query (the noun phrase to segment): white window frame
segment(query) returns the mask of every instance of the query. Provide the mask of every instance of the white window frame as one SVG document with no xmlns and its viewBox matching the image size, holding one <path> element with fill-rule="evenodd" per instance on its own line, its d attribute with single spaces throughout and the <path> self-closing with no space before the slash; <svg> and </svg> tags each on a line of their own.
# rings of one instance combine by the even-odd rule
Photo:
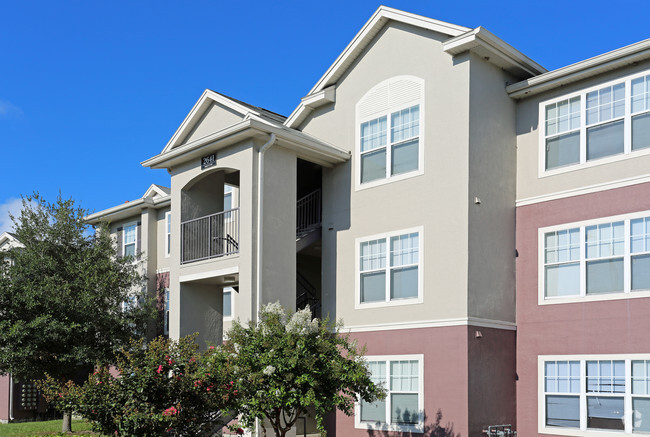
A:
<svg viewBox="0 0 650 437">
<path fill-rule="evenodd" d="M 636 219 L 650 217 L 650 210 L 637 212 L 552 226 L 538 229 L 538 305 L 614 300 L 650 297 L 650 290 L 631 291 L 631 257 L 642 253 L 631 254 L 630 237 L 630 221 Z M 624 252 L 623 256 L 624 268 L 624 285 L 623 292 L 616 292 L 604 294 L 586 295 L 586 255 L 585 230 L 588 226 L 624 221 Z M 545 234 L 549 232 L 566 230 L 575 228 L 580 228 L 580 295 L 570 296 L 545 297 Z M 593 260 L 604 259 L 599 257 L 588 259 Z M 621 256 L 613 256 L 610 258 L 617 258 Z"/>
<path fill-rule="evenodd" d="M 632 151 L 632 115 L 637 116 L 650 111 L 650 108 L 631 114 L 631 83 L 634 79 L 650 75 L 650 69 L 646 71 L 623 77 L 544 101 L 539 103 L 539 118 L 538 122 L 539 140 L 538 169 L 538 177 L 541 178 L 614 162 L 646 155 L 650 155 L 650 147 L 643 149 Z M 545 106 L 575 97 L 580 97 L 580 142 L 580 159 L 577 163 L 546 170 L 546 110 Z M 588 93 L 616 85 L 621 83 L 625 83 L 625 113 L 623 117 L 613 118 L 604 122 L 597 122 L 587 126 L 586 113 L 586 97 Z M 624 121 L 624 153 L 595 159 L 590 161 L 586 160 L 587 134 L 587 128 L 595 127 L 623 119 Z"/>
<path fill-rule="evenodd" d="M 650 395 L 632 394 L 631 381 L 632 374 L 631 367 L 631 362 L 635 360 L 650 360 L 650 354 L 636 353 L 638 354 L 623 354 L 565 355 L 538 355 L 538 433 L 545 434 L 585 437 L 593 436 L 606 437 L 619 437 L 624 434 L 639 435 L 649 435 L 646 433 L 633 433 L 632 397 L 642 397 L 649 398 Z M 586 362 L 600 360 L 625 360 L 625 393 L 609 395 L 616 397 L 623 397 L 625 409 L 624 414 L 624 431 L 617 430 L 587 429 L 587 396 L 586 371 Z M 545 363 L 549 361 L 580 361 L 580 392 L 572 395 L 580 396 L 580 428 L 546 427 Z M 608 393 L 592 393 L 591 396 L 599 396 L 608 397 Z"/>
<path fill-rule="evenodd" d="M 171 254 L 171 211 L 169 211 L 165 213 L 165 258 L 169 258 Z"/>
<path fill-rule="evenodd" d="M 425 114 L 425 84 L 424 80 L 414 76 L 395 76 L 376 85 L 366 93 L 356 106 L 355 141 L 356 152 L 355 153 L 355 169 L 356 173 L 355 180 L 355 191 L 366 189 L 418 176 L 424 174 Z M 391 114 L 418 105 L 420 117 L 419 124 L 418 149 L 418 169 L 409 172 L 391 176 L 391 150 L 393 145 L 390 140 L 390 130 Z M 386 165 L 386 177 L 361 184 L 361 125 L 366 122 L 374 120 L 384 116 L 387 118 Z M 399 80 L 406 80 L 420 84 L 420 92 L 418 97 L 402 104 L 393 106 L 388 109 L 376 112 L 371 115 L 361 117 L 359 113 L 360 103 L 373 91 L 379 88 L 390 85 L 390 83 Z M 395 144 L 400 144 L 409 140 L 404 140 Z"/>
<path fill-rule="evenodd" d="M 170 314 L 171 304 L 171 292 L 170 288 L 164 288 L 164 298 L 163 321 L 163 335 L 169 335 Z"/>
<path fill-rule="evenodd" d="M 132 243 L 128 243 L 128 245 L 133 244 L 135 249 L 134 250 L 136 258 L 139 250 L 138 245 L 137 231 L 138 225 L 138 221 L 131 222 L 122 225 L 122 256 L 126 256 L 126 252 L 125 249 L 127 245 L 126 240 L 126 228 L 131 226 L 135 227 L 135 241 Z"/>
<path fill-rule="evenodd" d="M 227 292 L 231 293 L 231 301 L 230 316 L 224 316 L 223 319 L 225 321 L 231 321 L 234 319 L 235 303 L 235 297 L 236 293 L 233 287 L 223 287 L 223 294 L 227 293 Z"/>
<path fill-rule="evenodd" d="M 423 354 L 412 354 L 408 355 L 368 355 L 364 357 L 366 362 L 377 361 L 386 361 L 386 383 L 387 387 L 386 408 L 386 413 L 387 423 L 361 422 L 361 407 L 360 402 L 355 402 L 355 428 L 366 430 L 380 430 L 402 432 L 409 432 L 422 433 L 424 429 L 424 356 Z M 418 361 L 418 403 L 420 410 L 418 423 L 413 425 L 409 424 L 391 424 L 390 385 L 390 362 L 393 361 Z"/>
<path fill-rule="evenodd" d="M 419 304 L 423 303 L 423 293 L 424 287 L 423 283 L 424 251 L 424 226 L 417 227 L 368 236 L 357 238 L 355 241 L 355 309 L 373 308 L 406 305 Z M 417 297 L 392 300 L 390 298 L 390 238 L 411 233 L 418 233 L 418 293 Z M 379 239 L 386 239 L 386 295 L 384 301 L 369 302 L 365 303 L 361 302 L 361 271 L 360 258 L 361 244 L 370 241 Z"/>
</svg>

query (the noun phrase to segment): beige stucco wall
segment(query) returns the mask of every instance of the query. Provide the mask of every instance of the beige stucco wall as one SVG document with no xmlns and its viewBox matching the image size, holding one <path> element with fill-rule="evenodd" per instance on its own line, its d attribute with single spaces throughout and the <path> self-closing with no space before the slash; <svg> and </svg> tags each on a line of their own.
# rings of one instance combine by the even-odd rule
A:
<svg viewBox="0 0 650 437">
<path fill-rule="evenodd" d="M 650 62 L 646 62 L 636 65 L 612 71 L 605 74 L 565 86 L 519 101 L 517 105 L 517 200 L 523 200 L 579 188 L 647 175 L 650 167 L 650 155 L 641 156 L 627 155 L 627 159 L 609 163 L 580 168 L 578 165 L 575 170 L 551 176 L 539 177 L 538 171 L 539 165 L 539 151 L 543 144 L 540 138 L 539 113 L 540 103 L 549 100 L 639 72 L 650 70 Z"/>
<path fill-rule="evenodd" d="M 467 317 L 467 213 L 469 71 L 468 62 L 460 62 L 442 51 L 441 41 L 446 40 L 445 36 L 406 25 L 393 23 L 384 29 L 337 84 L 336 103 L 316 111 L 302 125 L 305 132 L 353 152 L 351 162 L 323 171 L 323 313 L 342 318 L 346 326 L 423 321 Z M 356 191 L 354 171 L 358 152 L 355 143 L 355 106 L 365 93 L 380 82 L 399 75 L 411 75 L 425 80 L 424 112 L 421 127 L 424 137 L 424 175 Z M 358 237 L 423 226 L 423 303 L 355 310 L 355 241 Z"/>
<path fill-rule="evenodd" d="M 222 105 L 215 102 L 209 108 L 185 138 L 184 137 L 183 143 L 188 143 L 228 127 L 243 120 L 243 116 Z"/>
<path fill-rule="evenodd" d="M 514 80 L 502 70 L 487 62 L 477 55 L 472 55 L 470 70 L 470 96 L 469 187 L 467 198 L 469 219 L 467 231 L 469 240 L 468 251 L 468 315 L 475 318 L 515 322 L 515 193 L 516 173 L 515 102 L 510 99 L 505 90 L 505 82 Z M 475 203 L 475 197 L 480 198 L 480 204 Z"/>
<path fill-rule="evenodd" d="M 239 278 L 239 292 L 234 297 L 236 301 L 234 316 L 246 321 L 252 318 L 254 279 L 254 252 L 255 244 L 254 223 L 255 205 L 254 201 L 256 168 L 254 157 L 256 154 L 254 141 L 248 140 L 217 152 L 217 166 L 202 171 L 199 159 L 187 162 L 172 169 L 171 176 L 172 208 L 172 247 L 170 277 L 171 301 L 170 322 L 170 338 L 177 338 L 183 334 L 180 329 L 180 319 L 184 324 L 191 319 L 203 316 L 195 312 L 201 309 L 194 303 L 202 300 L 201 280 L 196 280 L 197 289 L 192 288 L 192 282 L 185 282 L 181 290 L 180 277 L 214 277 L 225 271 L 230 272 L 236 271 Z M 240 253 L 231 256 L 181 265 L 180 261 L 181 213 L 180 215 L 181 192 L 184 187 L 207 172 L 220 171 L 225 168 L 238 170 L 240 174 L 240 191 L 239 195 L 240 209 Z M 213 332 L 210 336 L 202 335 L 203 340 L 216 341 L 215 336 L 220 333 Z M 221 299 L 220 287 L 212 285 L 214 295 Z M 221 192 L 221 202 L 223 202 L 223 193 Z"/>
<path fill-rule="evenodd" d="M 157 242 L 156 261 L 157 269 L 161 270 L 170 269 L 170 256 L 166 256 L 165 250 L 166 246 L 166 225 L 165 214 L 171 210 L 171 206 L 169 206 L 156 210 L 156 236 Z"/>
</svg>

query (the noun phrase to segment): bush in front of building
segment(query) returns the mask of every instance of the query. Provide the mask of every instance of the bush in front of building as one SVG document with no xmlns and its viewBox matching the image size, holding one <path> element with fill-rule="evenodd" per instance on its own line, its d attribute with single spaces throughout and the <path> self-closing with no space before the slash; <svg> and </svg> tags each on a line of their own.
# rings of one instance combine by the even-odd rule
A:
<svg viewBox="0 0 650 437">
<path fill-rule="evenodd" d="M 222 428 L 229 419 L 229 412 L 236 409 L 238 391 L 229 376 L 231 372 L 229 360 L 220 349 L 212 348 L 200 353 L 192 335 L 177 341 L 159 338 L 146 345 L 141 341 L 133 341 L 128 349 L 121 350 L 117 358 L 117 368 L 99 367 L 82 386 L 78 386 L 70 382 L 62 386 L 56 379 L 49 377 L 40 384 L 47 399 L 62 411 L 72 411 L 90 420 L 94 431 L 113 436 L 156 436 L 197 435 L 210 434 Z M 211 372 L 205 372 L 201 364 L 208 359 L 220 365 Z"/>
</svg>

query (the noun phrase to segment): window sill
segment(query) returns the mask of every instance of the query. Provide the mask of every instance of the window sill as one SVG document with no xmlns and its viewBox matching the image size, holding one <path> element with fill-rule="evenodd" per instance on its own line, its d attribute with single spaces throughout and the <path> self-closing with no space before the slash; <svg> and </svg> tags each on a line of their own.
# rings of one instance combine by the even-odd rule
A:
<svg viewBox="0 0 650 437">
<path fill-rule="evenodd" d="M 383 423 L 359 422 L 361 423 L 355 424 L 355 429 L 359 429 L 373 431 L 396 432 L 424 433 L 424 427 L 422 423 L 417 424 L 413 425 L 398 425 L 396 424 L 390 425 Z"/>
<path fill-rule="evenodd" d="M 418 170 L 414 171 L 397 175 L 387 178 L 374 180 L 369 182 L 363 183 L 357 181 L 355 191 L 361 191 L 369 188 L 373 188 L 379 186 L 407 179 L 425 174 L 422 168 Z"/>
<path fill-rule="evenodd" d="M 650 148 L 644 148 L 646 149 L 635 150 L 628 153 L 618 154 L 596 159 L 591 161 L 588 161 L 584 163 L 572 164 L 548 170 L 540 169 L 538 177 L 540 179 L 565 173 L 571 172 L 603 165 L 635 158 L 643 156 L 650 155 Z"/>
<path fill-rule="evenodd" d="M 538 304 L 541 305 L 546 305 L 563 304 L 574 303 L 595 302 L 620 300 L 640 298 L 646 298 L 650 297 L 650 290 L 624 292 L 582 296 L 559 297 L 547 298 L 540 296 Z"/>
<path fill-rule="evenodd" d="M 582 430 L 574 428 L 546 427 L 540 427 L 538 430 L 540 434 L 546 434 L 563 436 L 584 437 L 620 437 L 623 435 L 649 435 L 646 433 L 635 432 L 637 433 L 628 434 L 621 430 L 616 431 L 608 430 L 591 429 L 587 430 Z"/>
<path fill-rule="evenodd" d="M 355 305 L 355 309 L 363 309 L 378 308 L 409 305 L 419 304 L 423 304 L 423 298 L 420 296 L 415 298 L 401 299 L 390 301 L 384 301 L 363 303 L 357 301 Z"/>
</svg>

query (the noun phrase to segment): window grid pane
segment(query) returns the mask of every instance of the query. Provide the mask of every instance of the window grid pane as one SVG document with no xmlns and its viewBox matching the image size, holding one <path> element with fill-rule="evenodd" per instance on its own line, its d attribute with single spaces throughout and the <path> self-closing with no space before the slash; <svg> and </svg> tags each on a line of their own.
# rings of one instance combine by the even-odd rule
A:
<svg viewBox="0 0 650 437">
<path fill-rule="evenodd" d="M 399 111 L 395 112 L 391 114 L 391 143 L 396 143 L 419 136 L 419 126 L 420 120 L 419 109 L 419 105 L 418 105 Z"/>
<path fill-rule="evenodd" d="M 376 240 L 369 241 L 361 243 L 360 258 L 360 268 L 362 272 L 383 269 L 386 267 L 386 239 L 378 239 Z"/>
<path fill-rule="evenodd" d="M 650 75 L 638 78 L 631 80 L 631 110 L 632 114 L 650 109 Z"/>
<path fill-rule="evenodd" d="M 586 125 L 591 125 L 624 116 L 625 110 L 625 83 L 622 83 L 603 88 L 599 90 L 587 93 L 586 100 Z"/>
<path fill-rule="evenodd" d="M 391 255 L 390 262 L 391 266 L 400 266 L 417 264 L 419 260 L 419 240 L 418 233 L 410 233 L 412 234 L 407 234 L 391 237 Z"/>
<path fill-rule="evenodd" d="M 381 117 L 361 124 L 361 152 L 365 152 L 371 150 L 381 147 L 386 146 L 387 134 L 387 116 Z"/>
<path fill-rule="evenodd" d="M 554 103 L 546 106 L 546 136 L 550 136 L 580 128 L 580 96 Z"/>
<path fill-rule="evenodd" d="M 624 255 L 624 222 L 608 223 L 586 227 L 586 257 L 589 259 L 619 256 Z"/>
<path fill-rule="evenodd" d="M 124 243 L 126 244 L 135 243 L 136 239 L 136 225 L 130 225 L 132 226 L 128 226 L 124 227 Z"/>
<path fill-rule="evenodd" d="M 580 393 L 580 365 L 579 361 L 550 361 L 545 363 L 545 391 L 548 393 Z"/>
<path fill-rule="evenodd" d="M 625 368 L 623 360 L 601 360 L 597 361 L 587 361 L 587 393 L 625 393 Z"/>
</svg>

